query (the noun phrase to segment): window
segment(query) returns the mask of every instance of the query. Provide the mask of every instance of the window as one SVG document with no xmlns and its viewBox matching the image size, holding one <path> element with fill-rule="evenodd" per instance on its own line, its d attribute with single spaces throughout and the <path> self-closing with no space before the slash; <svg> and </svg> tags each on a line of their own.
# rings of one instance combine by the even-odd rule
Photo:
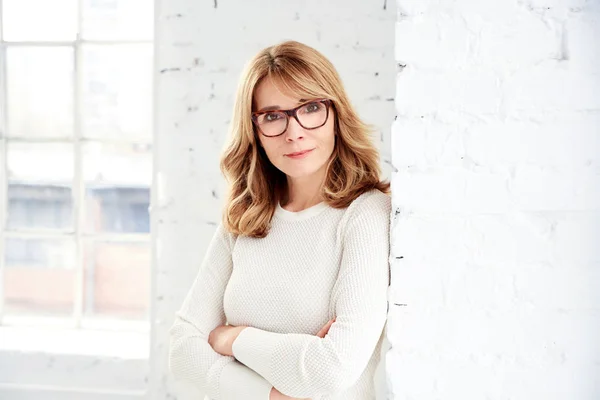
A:
<svg viewBox="0 0 600 400">
<path fill-rule="evenodd" d="M 103 326 L 116 330 L 148 325 L 150 289 L 150 234 L 149 212 L 152 160 L 153 2 L 145 0 L 1 0 L 0 5 L 0 318 L 2 326 L 26 318 L 30 324 L 43 324 L 50 320 L 69 327 Z"/>
</svg>

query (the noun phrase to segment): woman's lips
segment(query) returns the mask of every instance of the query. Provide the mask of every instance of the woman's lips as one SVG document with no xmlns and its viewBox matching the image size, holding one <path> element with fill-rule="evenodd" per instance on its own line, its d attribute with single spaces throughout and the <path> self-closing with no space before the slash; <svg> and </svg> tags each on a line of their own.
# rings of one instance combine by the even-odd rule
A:
<svg viewBox="0 0 600 400">
<path fill-rule="evenodd" d="M 288 154 L 285 156 L 287 157 L 295 159 L 303 158 L 307 156 L 313 149 L 309 149 L 298 153 L 294 153 Z"/>
</svg>

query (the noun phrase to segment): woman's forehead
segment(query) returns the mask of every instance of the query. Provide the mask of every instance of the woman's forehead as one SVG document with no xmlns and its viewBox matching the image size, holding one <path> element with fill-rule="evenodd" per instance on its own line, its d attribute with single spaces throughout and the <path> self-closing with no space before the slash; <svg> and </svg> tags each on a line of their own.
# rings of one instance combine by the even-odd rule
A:
<svg viewBox="0 0 600 400">
<path fill-rule="evenodd" d="M 277 106 L 280 108 L 292 108 L 304 99 L 301 98 L 306 97 L 289 89 L 288 85 L 283 84 L 280 79 L 275 79 L 269 76 L 268 76 L 259 82 L 254 92 L 254 97 L 253 101 L 257 110 L 266 107 Z"/>
</svg>

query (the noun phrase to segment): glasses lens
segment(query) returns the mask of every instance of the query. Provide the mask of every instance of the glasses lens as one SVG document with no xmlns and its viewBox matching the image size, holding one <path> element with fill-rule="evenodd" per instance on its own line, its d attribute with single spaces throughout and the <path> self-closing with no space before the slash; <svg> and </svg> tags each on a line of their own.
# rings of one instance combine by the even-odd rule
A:
<svg viewBox="0 0 600 400">
<path fill-rule="evenodd" d="M 327 108 L 325 103 L 319 102 L 312 102 L 304 105 L 297 111 L 297 115 L 300 122 L 304 127 L 309 129 L 314 128 L 321 126 L 325 123 L 327 116 Z"/>
<path fill-rule="evenodd" d="M 257 122 L 261 130 L 265 135 L 269 136 L 273 136 L 281 134 L 285 130 L 286 126 L 286 114 L 282 112 L 269 112 L 262 114 L 258 117 Z"/>
</svg>

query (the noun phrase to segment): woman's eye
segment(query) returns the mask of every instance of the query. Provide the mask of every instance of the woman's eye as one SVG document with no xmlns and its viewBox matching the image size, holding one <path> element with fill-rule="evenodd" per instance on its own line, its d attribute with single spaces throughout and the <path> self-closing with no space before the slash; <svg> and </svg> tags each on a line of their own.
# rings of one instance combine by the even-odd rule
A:
<svg viewBox="0 0 600 400">
<path fill-rule="evenodd" d="M 265 117 L 265 121 L 270 122 L 277 120 L 281 117 L 280 116 L 278 113 L 266 113 L 264 119 Z"/>
<path fill-rule="evenodd" d="M 316 103 L 310 103 L 309 104 L 305 106 L 304 110 L 308 113 L 315 112 L 320 110 L 320 103 Z"/>
</svg>

